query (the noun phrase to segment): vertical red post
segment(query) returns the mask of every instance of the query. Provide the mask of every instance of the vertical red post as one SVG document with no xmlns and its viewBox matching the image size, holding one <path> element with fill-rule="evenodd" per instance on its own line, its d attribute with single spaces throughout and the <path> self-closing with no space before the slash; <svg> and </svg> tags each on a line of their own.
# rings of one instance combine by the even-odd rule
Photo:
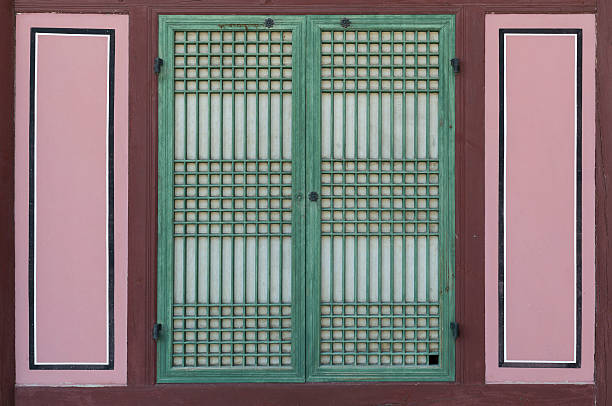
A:
<svg viewBox="0 0 612 406">
<path fill-rule="evenodd" d="M 0 3 L 0 54 L 4 56 L 4 61 L 0 66 L 0 77 L 4 78 L 0 83 L 0 139 L 0 231 L 0 275 L 0 310 L 0 346 L 0 405 L 14 405 L 15 361 L 15 323 L 14 304 L 14 161 L 14 79 L 15 53 L 15 24 L 14 5 L 12 0 L 6 0 Z"/>
</svg>

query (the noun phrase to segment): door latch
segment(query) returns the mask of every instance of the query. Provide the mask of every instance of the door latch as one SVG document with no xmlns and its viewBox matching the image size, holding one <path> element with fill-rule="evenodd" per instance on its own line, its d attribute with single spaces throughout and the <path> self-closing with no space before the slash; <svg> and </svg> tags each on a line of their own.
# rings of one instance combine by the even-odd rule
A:
<svg viewBox="0 0 612 406">
<path fill-rule="evenodd" d="M 457 58 L 452 58 L 450 62 L 454 73 L 456 74 L 460 72 L 460 60 Z"/>
<path fill-rule="evenodd" d="M 453 337 L 456 341 L 459 336 L 460 331 L 459 330 L 459 324 L 455 322 L 452 322 L 450 323 L 450 327 L 452 334 Z"/>
<path fill-rule="evenodd" d="M 154 73 L 159 74 L 161 71 L 161 67 L 163 66 L 164 62 L 162 58 L 156 57 L 154 60 Z"/>
<path fill-rule="evenodd" d="M 317 192 L 313 191 L 309 193 L 308 197 L 311 202 L 314 202 L 318 200 L 319 196 Z"/>
<path fill-rule="evenodd" d="M 162 324 L 158 323 L 155 323 L 153 327 L 152 336 L 155 341 L 158 341 L 159 339 L 162 328 Z"/>
</svg>

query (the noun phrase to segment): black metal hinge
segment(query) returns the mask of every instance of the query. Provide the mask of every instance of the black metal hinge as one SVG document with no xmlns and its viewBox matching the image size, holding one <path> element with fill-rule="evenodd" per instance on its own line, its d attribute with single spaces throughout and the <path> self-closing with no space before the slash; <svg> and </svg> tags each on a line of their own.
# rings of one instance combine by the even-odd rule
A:
<svg viewBox="0 0 612 406">
<path fill-rule="evenodd" d="M 450 61 L 454 73 L 456 74 L 460 72 L 460 60 L 457 58 L 452 58 Z"/>
<path fill-rule="evenodd" d="M 153 339 L 156 341 L 158 341 L 162 330 L 162 324 L 158 323 L 155 323 L 153 327 L 152 334 Z"/>
<path fill-rule="evenodd" d="M 154 72 L 157 74 L 159 74 L 164 63 L 163 59 L 158 57 L 156 57 L 154 61 Z"/>
<path fill-rule="evenodd" d="M 450 328 L 454 339 L 455 339 L 456 341 L 459 336 L 460 332 L 459 328 L 459 324 L 455 322 L 451 322 L 450 324 Z"/>
</svg>

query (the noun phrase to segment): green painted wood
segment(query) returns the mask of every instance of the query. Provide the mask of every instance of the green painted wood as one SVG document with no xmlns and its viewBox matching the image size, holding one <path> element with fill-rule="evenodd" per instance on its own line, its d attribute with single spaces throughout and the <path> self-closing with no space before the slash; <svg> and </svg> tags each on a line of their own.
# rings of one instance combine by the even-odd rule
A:
<svg viewBox="0 0 612 406">
<path fill-rule="evenodd" d="M 307 71 L 307 191 L 317 191 L 322 198 L 315 203 L 307 202 L 307 353 L 307 381 L 398 381 L 402 380 L 435 381 L 454 379 L 454 344 L 448 325 L 454 319 L 454 97 L 454 78 L 448 62 L 454 55 L 454 16 L 348 16 L 350 27 L 341 28 L 339 16 L 312 16 L 308 21 L 307 54 L 321 56 L 311 59 Z M 415 90 L 419 84 L 415 79 L 426 81 L 426 86 L 416 92 L 426 98 L 427 145 L 429 145 L 429 103 L 431 94 L 438 94 L 438 159 L 408 158 L 404 144 L 403 159 L 394 159 L 393 111 L 391 115 L 390 159 L 382 156 L 383 112 L 383 98 L 388 96 L 393 103 L 395 94 L 405 96 L 415 92 L 403 86 L 413 80 Z M 395 238 L 402 238 L 405 252 L 407 238 L 424 239 L 426 250 L 426 269 L 429 269 L 429 241 L 432 236 L 438 237 L 438 302 L 429 301 L 429 276 L 425 280 L 426 299 L 408 300 L 404 291 L 402 300 L 395 299 L 394 270 L 383 290 L 383 261 L 390 256 L 389 265 L 393 270 L 394 255 L 402 254 L 393 249 Z M 439 48 L 436 54 L 438 62 L 430 67 L 430 50 L 414 53 L 415 58 L 422 56 L 428 59 L 426 68 L 436 68 L 439 76 L 408 77 L 405 71 L 400 75 L 393 74 L 390 80 L 400 79 L 404 84 L 397 89 L 392 81 L 388 90 L 383 90 L 382 33 L 402 34 L 400 42 L 408 46 L 407 32 L 415 35 L 414 45 L 435 43 Z M 415 216 L 413 221 L 395 218 L 383 219 L 381 210 L 386 198 L 380 191 L 394 182 L 384 183 L 383 176 L 415 176 L 413 183 L 403 180 L 401 187 L 438 187 L 434 200 L 439 201 L 439 219 L 422 221 Z M 355 241 L 364 238 L 367 245 L 365 255 L 365 297 L 357 299 L 357 269 L 351 270 L 354 285 L 351 301 L 345 299 L 347 240 Z M 329 158 L 322 159 L 322 132 L 327 124 L 330 139 L 334 139 L 335 125 L 322 122 L 322 115 L 329 114 L 333 119 L 337 101 L 342 110 L 341 127 L 341 156 L 334 155 L 333 141 Z M 355 137 L 352 149 L 356 151 L 358 117 L 356 92 L 365 95 L 365 137 L 367 156 L 359 159 L 346 155 L 347 136 Z M 347 70 L 363 68 L 353 57 L 370 58 L 370 70 L 365 71 L 363 88 L 357 84 L 358 73 L 349 74 Z M 354 134 L 346 134 L 346 96 L 354 98 Z M 359 199 L 379 209 L 369 209 L 366 219 L 360 221 L 355 214 Z M 353 268 L 364 254 L 358 252 L 357 243 L 353 242 Z M 416 346 L 428 345 L 434 332 L 438 335 L 429 349 L 417 351 Z M 406 287 L 406 261 L 402 260 L 402 290 Z M 412 212 L 404 205 L 401 210 L 391 206 L 391 214 Z M 359 186 L 368 188 L 368 196 L 357 198 Z M 337 255 L 341 255 L 341 273 L 334 273 Z M 390 240 L 392 250 L 381 252 L 384 239 Z M 427 323 L 423 326 L 406 326 L 409 322 L 420 319 Z M 418 298 L 418 279 L 415 271 L 413 297 Z M 427 185 L 416 182 L 419 175 L 428 176 Z M 331 78 L 322 78 L 323 69 L 330 69 Z M 430 88 L 430 80 L 437 80 L 440 89 Z M 416 40 L 417 31 L 427 35 L 421 42 Z M 414 95 L 414 117 L 418 117 L 418 104 Z M 406 133 L 406 114 L 402 115 L 402 131 Z M 378 156 L 370 156 L 370 148 L 377 146 Z M 324 257 L 321 249 L 325 240 L 329 246 Z M 402 67 L 415 67 L 406 58 Z M 429 39 L 432 32 L 439 36 L 437 42 Z M 328 268 L 326 280 L 322 280 L 323 268 Z M 382 301 L 383 291 L 387 291 L 390 298 Z M 323 94 L 332 101 L 323 105 Z M 420 265 L 414 254 L 414 270 Z M 385 164 L 392 168 L 389 173 L 382 169 Z M 439 180 L 430 185 L 432 174 Z M 377 243 L 375 252 L 370 250 L 373 242 Z M 323 285 L 329 297 L 324 301 Z M 393 334 L 402 332 L 398 342 Z M 323 52 L 322 41 L 330 49 Z M 322 212 L 326 212 L 328 220 L 322 219 Z M 368 169 L 358 171 L 359 164 Z M 384 328 L 383 322 L 395 328 Z M 394 43 L 390 40 L 393 58 Z M 415 152 L 418 137 L 414 136 Z M 372 98 L 379 102 L 371 106 Z"/>
<path fill-rule="evenodd" d="M 454 16 L 349 16 L 351 24 L 347 29 L 340 27 L 340 16 L 272 16 L 275 25 L 271 28 L 264 27 L 265 16 L 160 16 L 159 25 L 160 29 L 159 50 L 165 64 L 159 77 L 159 136 L 158 231 L 158 321 L 164 325 L 158 347 L 158 382 L 281 382 L 369 380 L 388 381 L 411 380 L 454 380 L 454 345 L 449 328 L 450 321 L 454 320 L 454 93 L 454 77 L 447 62 L 454 54 Z M 289 93 L 292 99 L 291 215 L 291 315 L 291 361 L 290 365 L 275 367 L 266 365 L 244 366 L 248 355 L 238 350 L 242 361 L 229 361 L 231 365 L 219 366 L 223 358 L 219 356 L 216 366 L 211 364 L 206 344 L 221 346 L 228 343 L 221 337 L 224 333 L 236 331 L 236 325 L 223 325 L 224 320 L 244 322 L 247 318 L 242 314 L 247 311 L 247 304 L 234 302 L 234 285 L 238 286 L 239 279 L 234 272 L 227 282 L 232 293 L 232 300 L 222 305 L 211 303 L 189 303 L 187 295 L 188 285 L 187 278 L 183 277 L 182 286 L 174 287 L 174 276 L 175 258 L 180 262 L 184 270 L 191 258 L 187 253 L 187 242 L 183 242 L 180 258 L 176 257 L 174 241 L 186 241 L 194 239 L 199 242 L 201 238 L 209 243 L 206 253 L 210 253 L 211 235 L 231 239 L 231 269 L 235 270 L 234 241 L 245 234 L 236 229 L 235 216 L 229 221 L 211 221 L 210 216 L 217 211 L 222 215 L 239 211 L 239 198 L 228 198 L 231 207 L 220 210 L 208 206 L 200 208 L 200 203 L 205 197 L 183 198 L 175 195 L 176 179 L 189 176 L 203 177 L 205 186 L 214 187 L 241 188 L 246 174 L 246 163 L 238 159 L 204 159 L 197 156 L 195 160 L 188 157 L 187 141 L 183 146 L 182 158 L 175 156 L 175 120 L 187 121 L 187 95 L 196 95 L 196 109 L 200 112 L 200 97 L 208 101 L 208 116 L 210 117 L 211 96 L 220 94 L 221 90 L 201 87 L 199 83 L 212 83 L 210 78 L 199 80 L 175 78 L 175 57 L 179 58 L 177 66 L 185 63 L 188 53 L 186 47 L 204 45 L 205 50 L 211 50 L 210 39 L 201 44 L 198 40 L 192 41 L 187 39 L 179 42 L 184 48 L 176 48 L 175 33 L 200 32 L 211 32 L 230 33 L 225 44 L 223 34 L 219 42 L 219 47 L 230 46 L 227 51 L 232 58 L 222 62 L 223 68 L 237 72 L 245 67 L 235 59 L 241 56 L 237 49 L 235 39 L 243 33 L 251 31 L 266 32 L 276 30 L 292 30 L 292 89 L 277 89 L 278 94 Z M 321 112 L 321 62 L 322 58 L 321 31 L 341 32 L 345 39 L 347 32 L 355 31 L 402 32 L 402 43 L 407 41 L 406 33 L 420 31 L 427 33 L 426 43 L 431 42 L 430 33 L 437 33 L 439 46 L 438 78 L 428 76 L 423 80 L 438 80 L 439 89 L 424 88 L 418 91 L 429 101 L 430 94 L 438 94 L 439 127 L 438 132 L 438 159 L 402 159 L 400 171 L 394 165 L 391 175 L 417 176 L 416 169 L 418 165 L 427 164 L 426 176 L 435 175 L 438 183 L 433 186 L 438 188 L 439 218 L 434 221 L 412 221 L 392 219 L 361 222 L 368 227 L 380 227 L 376 229 L 367 228 L 366 237 L 380 240 L 387 238 L 402 238 L 405 252 L 409 238 L 425 238 L 428 249 L 430 236 L 439 236 L 439 275 L 439 301 L 431 302 L 429 297 L 418 303 L 409 302 L 404 291 L 402 300 L 381 301 L 383 278 L 381 271 L 377 276 L 377 292 L 371 293 L 378 298 L 370 297 L 370 277 L 367 278 L 367 299 L 349 301 L 345 286 L 350 274 L 346 272 L 346 255 L 342 255 L 342 272 L 338 283 L 332 277 L 329 284 L 333 296 L 335 282 L 337 289 L 342 284 L 339 298 L 334 298 L 328 303 L 321 303 L 321 263 L 322 259 L 333 265 L 334 249 L 332 243 L 330 256 L 321 258 L 321 242 L 324 237 L 336 238 L 341 244 L 341 252 L 345 251 L 348 241 L 352 238 L 356 241 L 360 234 L 357 229 L 350 229 L 356 221 L 346 218 L 332 222 L 321 219 L 322 211 L 330 211 L 322 207 L 322 202 L 332 197 L 326 196 L 322 187 L 322 178 L 339 175 L 341 180 L 326 184 L 326 188 L 340 187 L 343 207 L 353 198 L 349 196 L 354 184 L 348 180 L 350 176 L 357 176 L 356 169 L 348 171 L 349 160 L 343 161 L 341 170 L 336 169 L 334 159 L 329 161 L 329 169 L 322 171 L 321 150 Z M 365 317 L 369 320 L 378 318 L 378 324 L 387 319 L 401 323 L 394 328 L 406 331 L 410 311 L 433 306 L 439 310 L 440 316 L 427 316 L 427 325 L 413 331 L 425 332 L 434 331 L 439 334 L 439 349 L 435 351 L 428 350 L 421 355 L 427 356 L 427 363 L 410 363 L 403 358 L 400 364 L 387 365 L 384 360 L 395 353 L 382 351 L 381 326 L 370 326 L 361 330 L 378 335 L 378 349 L 374 351 L 377 361 L 360 364 L 321 362 L 326 358 L 342 355 L 344 360 L 357 357 L 360 353 L 352 346 L 352 353 L 345 350 L 353 344 L 357 345 L 359 340 L 354 335 L 351 343 L 334 340 L 323 344 L 334 346 L 340 343 L 345 344 L 342 350 L 321 351 L 322 307 L 332 309 L 339 306 L 346 313 L 350 307 L 384 312 L 393 309 L 400 309 L 398 313 L 389 314 L 385 317 Z M 365 173 L 379 177 L 376 182 L 368 181 L 368 187 L 384 188 L 382 178 L 388 174 L 382 169 L 385 160 L 380 158 L 364 160 L 370 167 Z M 236 100 L 235 95 L 244 95 L 254 93 L 254 89 L 246 90 L 235 85 L 244 79 L 234 75 L 228 86 L 222 89 L 222 94 L 232 96 L 231 110 L 235 112 Z M 220 109 L 220 122 L 214 124 L 208 119 L 208 128 L 203 131 L 196 131 L 195 137 L 197 146 L 203 137 L 209 137 L 213 130 L 223 134 L 224 102 L 221 98 Z M 342 143 L 343 157 L 347 152 L 347 137 L 358 138 L 357 122 L 360 117 L 354 108 L 354 134 L 346 134 L 346 123 L 351 120 L 346 113 L 342 113 L 342 126 L 337 130 L 343 132 Z M 275 222 L 268 217 L 258 222 L 257 236 L 268 241 L 278 236 L 273 230 Z M 271 310 L 270 289 L 268 289 L 266 300 L 256 304 L 258 319 L 268 320 L 272 319 Z M 237 143 L 235 135 L 238 127 L 247 121 L 247 113 L 245 108 L 242 121 L 232 118 L 231 129 L 231 149 L 235 150 Z M 271 281 L 270 265 L 266 269 L 256 270 L 254 283 L 257 287 L 260 281 Z M 346 88 L 346 78 L 342 89 L 333 90 L 344 103 L 353 96 L 354 90 Z M 379 101 L 376 111 L 371 112 L 377 116 L 378 125 L 373 134 L 382 132 L 383 106 Z M 184 109 L 182 117 L 175 117 L 175 95 L 183 96 Z M 328 330 L 333 334 L 351 332 L 356 333 L 358 329 L 348 325 L 340 325 Z M 217 271 L 208 257 L 206 281 L 210 281 L 211 273 L 220 273 L 224 265 L 220 263 Z M 221 301 L 224 293 L 221 281 L 218 285 L 218 292 L 213 292 L 209 282 L 206 297 L 210 299 L 214 293 Z M 402 259 L 401 274 L 402 291 L 406 289 L 407 278 L 406 261 Z M 223 164 L 232 167 L 227 179 L 215 175 L 217 170 L 223 170 Z M 307 196 L 310 191 L 317 191 L 322 198 L 314 202 L 309 201 Z M 379 242 L 377 254 L 378 260 L 377 269 L 381 268 L 384 256 Z M 269 335 L 260 341 L 268 351 L 276 344 L 268 339 Z M 270 107 L 271 90 L 258 91 Z M 232 334 L 229 344 L 234 345 L 246 345 L 246 341 L 237 338 Z M 410 340 L 405 335 L 401 340 L 405 348 L 412 344 L 417 345 L 419 340 Z M 395 94 L 405 94 L 409 91 L 392 88 L 388 92 L 392 101 Z M 188 334 L 204 332 L 210 335 L 202 339 L 189 338 Z M 270 143 L 268 142 L 268 159 L 264 162 L 256 161 L 257 165 L 266 163 L 268 170 L 273 163 L 270 159 Z M 381 93 L 369 88 L 364 90 L 369 100 Z M 193 345 L 203 344 L 202 350 L 195 350 L 195 356 L 185 355 L 188 349 L 198 348 Z M 410 129 L 403 113 L 401 125 L 403 134 Z M 400 255 L 392 248 L 389 253 L 392 270 L 394 265 L 394 257 Z M 384 197 L 379 194 L 375 197 L 368 196 L 368 200 L 377 200 L 378 204 L 384 204 Z M 182 206 L 190 199 L 198 203 L 197 209 Z M 257 187 L 275 187 L 269 177 Z M 199 296 L 197 290 L 200 272 L 196 271 L 193 280 L 196 287 L 196 300 Z M 282 49 L 279 54 L 272 52 L 268 41 L 268 57 L 282 57 Z M 416 180 L 412 183 L 406 180 L 401 186 L 419 188 Z M 368 135 L 370 131 L 370 102 L 366 119 Z M 226 307 L 231 312 L 225 318 L 221 313 L 212 317 L 213 312 L 222 313 Z M 257 266 L 259 262 L 259 248 L 252 259 Z M 378 136 L 378 152 L 383 151 L 382 138 Z M 195 263 L 200 264 L 199 247 L 195 252 Z M 242 267 L 242 282 L 247 280 L 246 267 Z M 366 252 L 368 272 L 370 268 L 370 249 Z M 353 264 L 359 262 L 356 248 L 353 254 Z M 368 52 L 366 56 L 380 56 L 380 51 Z M 260 113 L 255 116 L 255 127 L 259 128 Z M 393 296 L 395 278 L 391 276 L 391 296 Z M 266 195 L 253 198 L 258 202 L 267 200 Z M 243 244 L 242 258 L 247 258 L 246 244 Z M 186 123 L 183 128 L 183 137 L 188 140 Z M 246 297 L 246 283 L 243 283 L 242 298 Z M 438 320 L 438 326 L 429 326 L 432 319 Z M 196 118 L 196 128 L 200 128 L 200 114 Z M 355 277 L 353 291 L 357 293 L 358 283 Z M 429 296 L 429 276 L 426 280 L 426 291 Z M 274 119 L 269 108 L 267 122 Z M 405 141 L 403 143 L 403 157 L 407 157 Z M 195 212 L 197 216 L 197 221 L 187 216 Z M 391 136 L 390 152 L 395 151 L 393 141 Z M 188 165 L 198 164 L 197 168 L 188 170 Z M 221 258 L 224 246 L 220 243 L 219 253 Z M 188 76 L 187 66 L 180 75 Z M 199 84 L 190 89 L 189 81 Z M 402 74 L 401 80 L 413 80 Z M 234 169 L 242 163 L 242 172 Z M 370 135 L 365 138 L 370 149 Z M 353 315 L 343 314 L 344 321 Z M 266 256 L 271 255 L 269 242 Z M 433 359 L 429 355 L 438 356 L 438 363 Z M 333 118 L 334 103 L 331 104 L 331 114 Z M 424 226 L 426 231 L 418 230 L 418 226 Z M 418 294 L 418 285 L 415 281 L 414 288 Z M 390 128 L 394 128 L 392 113 Z M 270 137 L 270 125 L 265 136 Z M 207 362 L 199 364 L 198 357 Z M 260 96 L 255 100 L 259 107 Z M 180 298 L 174 297 L 177 292 L 181 294 Z M 223 158 L 223 144 L 221 147 L 221 158 Z M 200 327 L 199 322 L 209 323 Z M 429 122 L 429 110 L 427 110 L 427 122 Z M 198 180 L 198 187 L 202 186 L 202 181 Z M 207 221 L 199 221 L 201 215 Z M 281 99 L 281 122 L 283 104 Z M 380 82 L 381 78 L 370 78 Z M 429 126 L 427 126 L 427 137 L 429 137 Z M 368 357 L 373 352 L 368 349 Z M 246 142 L 243 146 L 246 155 Z M 265 313 L 259 313 L 260 307 Z M 217 325 L 211 325 L 216 319 Z M 214 334 L 214 341 L 209 339 Z M 282 265 L 280 276 L 282 282 Z M 246 123 L 243 130 L 246 134 Z M 259 154 L 259 143 L 256 148 Z"/>
<path fill-rule="evenodd" d="M 160 57 L 166 62 L 159 77 L 159 193 L 158 320 L 164 326 L 158 345 L 158 382 L 302 382 L 304 378 L 304 232 L 304 138 L 304 88 L 303 17 L 273 16 L 274 24 L 270 29 L 264 25 L 266 16 L 160 16 Z M 272 243 L 283 253 L 283 240 L 289 238 L 291 246 L 291 301 L 286 303 L 287 292 L 283 292 L 283 254 L 277 256 L 278 266 L 272 270 Z M 291 97 L 291 157 L 288 161 L 283 153 L 283 97 L 286 93 Z M 247 262 L 254 260 L 254 277 L 252 298 L 247 295 Z M 247 156 L 247 126 L 257 141 L 255 157 Z M 272 157 L 272 126 L 281 139 L 279 157 Z M 247 114 L 247 98 L 256 104 L 255 125 Z M 212 135 L 224 141 L 218 144 L 217 158 L 213 157 Z M 253 241 L 255 259 L 247 251 L 247 240 Z M 174 286 L 176 267 L 182 279 L 182 286 Z M 281 113 L 273 118 L 271 104 L 276 103 Z M 235 116 L 239 97 L 243 113 L 241 117 Z M 204 275 L 205 291 L 199 291 L 200 275 Z M 267 139 L 267 150 L 260 150 L 260 139 Z M 271 297 L 273 284 L 279 297 Z M 291 68 L 289 77 L 281 70 Z M 265 114 L 267 124 L 258 122 Z M 200 127 L 201 120 L 207 120 L 205 128 Z M 181 118 L 174 116 L 182 108 Z M 242 267 L 235 263 L 241 257 Z M 195 119 L 195 128 L 188 128 Z M 274 78 L 273 68 L 280 77 Z M 182 143 L 181 151 L 174 150 Z M 231 276 L 225 279 L 228 268 Z"/>
</svg>

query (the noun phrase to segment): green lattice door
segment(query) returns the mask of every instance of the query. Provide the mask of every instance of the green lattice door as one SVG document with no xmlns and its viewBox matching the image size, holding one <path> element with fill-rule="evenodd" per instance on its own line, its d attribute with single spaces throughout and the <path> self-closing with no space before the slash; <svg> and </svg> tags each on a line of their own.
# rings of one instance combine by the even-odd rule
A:
<svg viewBox="0 0 612 406">
<path fill-rule="evenodd" d="M 448 380 L 454 377 L 454 347 L 448 326 L 453 317 L 453 78 L 448 67 L 454 41 L 453 16 L 320 16 L 316 17 L 160 16 L 160 56 L 165 62 L 159 77 L 159 195 L 158 320 L 163 326 L 158 342 L 158 381 L 165 382 L 366 380 Z"/>
</svg>

